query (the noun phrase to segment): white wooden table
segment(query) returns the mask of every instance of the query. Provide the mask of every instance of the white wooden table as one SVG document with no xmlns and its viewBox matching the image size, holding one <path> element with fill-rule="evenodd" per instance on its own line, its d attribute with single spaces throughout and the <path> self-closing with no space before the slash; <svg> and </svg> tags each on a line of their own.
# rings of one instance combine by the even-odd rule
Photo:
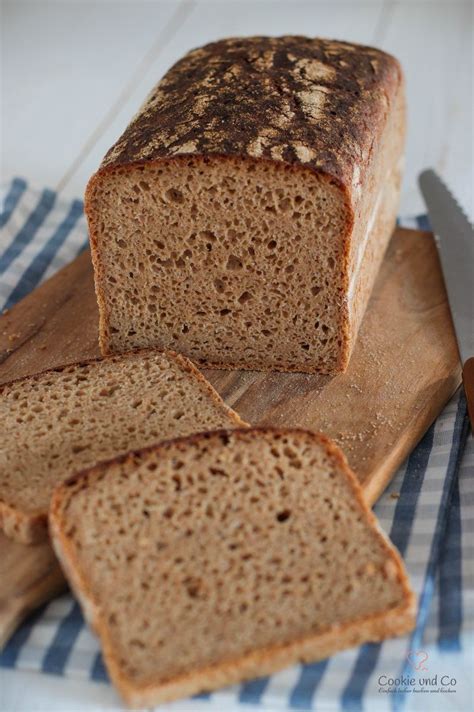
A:
<svg viewBox="0 0 474 712">
<path fill-rule="evenodd" d="M 301 2 L 297 0 L 55 0 L 4 0 L 2 31 L 2 179 L 20 175 L 41 186 L 47 185 L 68 195 L 81 196 L 87 180 L 158 78 L 189 48 L 226 35 L 299 33 L 347 39 L 379 46 L 396 55 L 403 64 L 407 79 L 409 126 L 406 173 L 401 208 L 404 215 L 424 211 L 415 180 L 422 167 L 433 166 L 445 177 L 472 215 L 473 115 L 472 92 L 472 2 L 459 0 L 404 0 L 395 3 L 390 0 L 334 0 Z"/>
<path fill-rule="evenodd" d="M 473 204 L 472 2 L 459 0 L 371 0 L 363 2 L 352 0 L 301 1 L 293 0 L 58 0 L 2 0 L 1 125 L 1 181 L 19 174 L 35 185 L 51 187 L 69 196 L 81 196 L 88 178 L 159 77 L 188 49 L 223 36 L 246 34 L 303 34 L 324 36 L 376 45 L 396 55 L 404 65 L 407 81 L 409 124 L 406 173 L 401 208 L 405 215 L 424 211 L 415 180 L 422 167 L 433 166 L 445 177 L 471 216 Z M 121 709 L 116 693 L 108 686 L 4 670 L 0 670 L 0 712 L 65 712 Z M 203 707 L 198 703 L 184 702 L 166 709 L 195 710 Z"/>
</svg>

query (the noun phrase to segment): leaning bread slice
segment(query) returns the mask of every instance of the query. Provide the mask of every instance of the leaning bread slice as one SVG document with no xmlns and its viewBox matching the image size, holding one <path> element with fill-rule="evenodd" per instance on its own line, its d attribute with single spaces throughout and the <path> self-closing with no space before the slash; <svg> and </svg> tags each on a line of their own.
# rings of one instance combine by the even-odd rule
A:
<svg viewBox="0 0 474 712">
<path fill-rule="evenodd" d="M 238 415 L 228 408 L 210 385 L 188 360 L 171 352 L 142 352 L 71 365 L 12 382 L 0 388 L 0 527 L 6 535 L 22 543 L 33 543 L 46 538 L 49 502 L 54 486 L 78 471 L 119 454 L 166 439 L 213 428 L 245 425 Z"/>
<path fill-rule="evenodd" d="M 92 626 L 100 636 L 104 657 L 111 678 L 129 705 L 143 707 L 269 673 L 296 662 L 321 659 L 347 647 L 407 632 L 414 625 L 414 600 L 399 555 L 379 529 L 341 452 L 325 437 L 298 430 L 249 429 L 198 434 L 120 457 L 78 475 L 54 491 L 50 513 L 50 528 L 55 550 Z"/>
</svg>

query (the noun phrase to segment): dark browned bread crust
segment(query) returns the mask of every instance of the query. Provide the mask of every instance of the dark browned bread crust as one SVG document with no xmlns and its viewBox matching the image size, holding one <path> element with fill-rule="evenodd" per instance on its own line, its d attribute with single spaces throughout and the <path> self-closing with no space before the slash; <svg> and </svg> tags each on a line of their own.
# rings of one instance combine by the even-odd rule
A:
<svg viewBox="0 0 474 712">
<path fill-rule="evenodd" d="M 121 137 L 105 156 L 101 169 L 169 158 L 178 154 L 248 156 L 304 166 L 330 176 L 344 186 L 351 185 L 354 163 L 358 163 L 362 174 L 369 160 L 372 144 L 384 126 L 386 116 L 401 80 L 401 72 L 397 59 L 377 49 L 336 41 L 293 36 L 224 39 L 193 50 L 171 68 L 152 92 L 142 108 Z"/>
</svg>

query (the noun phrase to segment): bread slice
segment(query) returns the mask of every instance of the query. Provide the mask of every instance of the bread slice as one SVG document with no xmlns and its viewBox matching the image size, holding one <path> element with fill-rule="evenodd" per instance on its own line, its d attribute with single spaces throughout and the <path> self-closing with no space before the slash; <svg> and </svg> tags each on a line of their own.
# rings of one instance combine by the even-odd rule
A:
<svg viewBox="0 0 474 712">
<path fill-rule="evenodd" d="M 414 600 L 399 555 L 379 529 L 373 514 L 365 505 L 360 488 L 339 449 L 325 437 L 298 430 L 249 429 L 206 433 L 165 443 L 103 463 L 59 486 L 52 498 L 50 526 L 54 548 L 93 628 L 98 632 L 110 677 L 130 706 L 143 707 L 272 672 L 296 662 L 322 659 L 344 648 L 404 633 L 414 627 Z"/>
<path fill-rule="evenodd" d="M 404 80 L 397 60 L 378 49 L 325 39 L 285 36 L 232 38 L 214 42 L 189 53 L 164 75 L 90 180 L 85 198 L 100 315 L 100 341 L 104 354 L 145 346 L 176 349 L 198 364 L 226 368 L 334 373 L 346 368 L 376 276 L 395 223 L 400 186 L 405 128 Z"/>
<path fill-rule="evenodd" d="M 75 472 L 110 457 L 166 439 L 213 428 L 245 425 L 238 415 L 228 408 L 210 385 L 188 360 L 173 353 L 150 352 L 131 353 L 121 356 L 70 365 L 9 383 L 0 388 L 0 417 L 2 436 L 0 448 L 0 526 L 6 535 L 22 543 L 34 543 L 47 538 L 47 518 L 50 496 L 55 485 L 71 476 Z"/>
</svg>

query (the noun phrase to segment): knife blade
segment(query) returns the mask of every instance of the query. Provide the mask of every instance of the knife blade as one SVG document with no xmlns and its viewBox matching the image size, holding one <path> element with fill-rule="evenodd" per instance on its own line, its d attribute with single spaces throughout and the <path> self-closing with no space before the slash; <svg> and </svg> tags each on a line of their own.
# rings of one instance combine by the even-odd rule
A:
<svg viewBox="0 0 474 712">
<path fill-rule="evenodd" d="M 470 418 L 474 430 L 474 230 L 469 220 L 452 194 L 434 170 L 429 169 L 422 172 L 419 177 L 419 185 L 427 207 L 439 254 L 451 312 L 463 367 L 463 380 L 469 407 Z"/>
</svg>

